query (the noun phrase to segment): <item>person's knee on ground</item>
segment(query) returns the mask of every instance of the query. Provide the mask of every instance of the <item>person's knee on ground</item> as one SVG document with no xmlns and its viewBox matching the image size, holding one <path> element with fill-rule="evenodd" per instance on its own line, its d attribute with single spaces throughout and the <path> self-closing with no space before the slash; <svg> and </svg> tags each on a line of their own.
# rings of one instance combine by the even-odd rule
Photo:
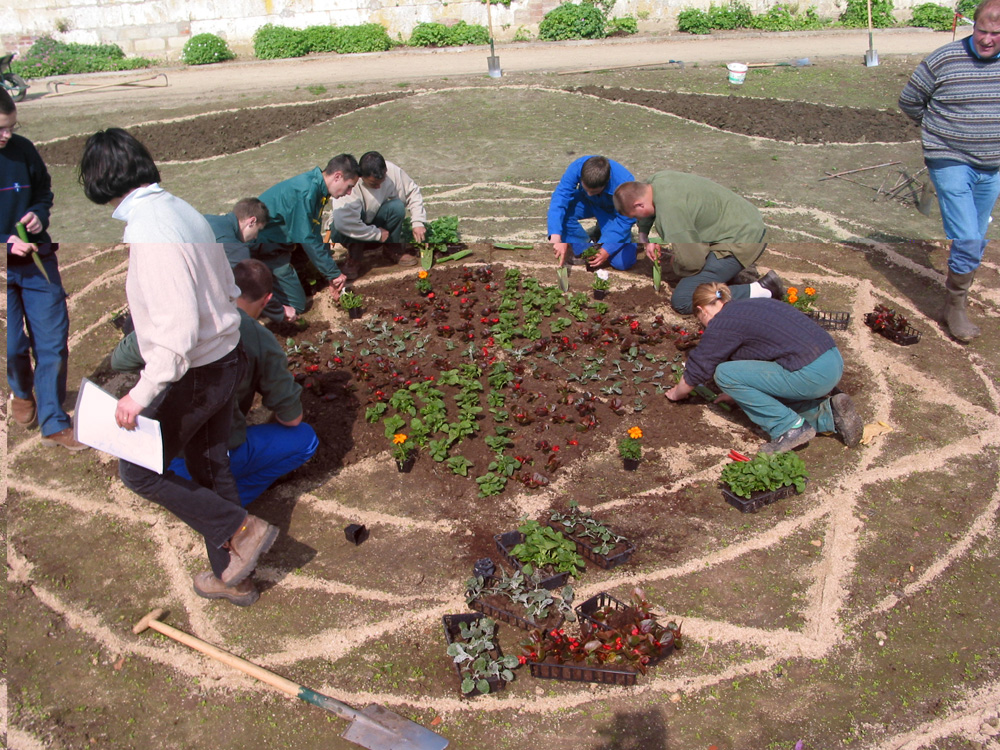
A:
<svg viewBox="0 0 1000 750">
<path fill-rule="evenodd" d="M 637 261 L 637 246 L 633 243 L 626 243 L 615 247 L 610 247 L 605 246 L 605 250 L 610 253 L 610 263 L 611 267 L 617 270 L 626 271 L 633 267 Z"/>
</svg>

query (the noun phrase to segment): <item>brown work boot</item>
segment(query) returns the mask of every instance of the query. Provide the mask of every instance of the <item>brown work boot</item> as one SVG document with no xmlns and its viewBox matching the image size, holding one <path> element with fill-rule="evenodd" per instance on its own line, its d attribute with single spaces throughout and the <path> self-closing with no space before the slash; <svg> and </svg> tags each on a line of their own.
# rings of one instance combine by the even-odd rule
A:
<svg viewBox="0 0 1000 750">
<path fill-rule="evenodd" d="M 21 399 L 12 394 L 10 400 L 10 405 L 9 412 L 15 423 L 25 428 L 31 428 L 36 424 L 37 412 L 35 398 Z"/>
<path fill-rule="evenodd" d="M 248 513 L 241 527 L 226 544 L 230 554 L 230 563 L 221 576 L 222 582 L 227 586 L 233 587 L 248 577 L 256 567 L 258 560 L 271 546 L 277 537 L 278 528 Z"/>
<path fill-rule="evenodd" d="M 208 599 L 225 599 L 237 606 L 245 607 L 254 604 L 259 598 L 259 592 L 251 577 L 233 586 L 227 586 L 209 570 L 198 574 L 193 577 L 193 587 L 196 594 L 201 597 Z"/>
<path fill-rule="evenodd" d="M 949 270 L 946 281 L 946 302 L 942 318 L 950 334 L 961 343 L 969 343 L 972 339 L 981 335 L 981 329 L 967 318 L 967 296 L 977 271 L 973 271 L 965 274 L 957 274 Z"/>
<path fill-rule="evenodd" d="M 831 397 L 831 409 L 836 430 L 846 445 L 852 448 L 857 446 L 863 436 L 864 423 L 849 395 L 842 392 Z"/>
<path fill-rule="evenodd" d="M 41 441 L 42 445 L 49 446 L 61 446 L 72 452 L 79 452 L 90 447 L 79 442 L 73 437 L 73 428 L 66 428 L 51 435 L 41 437 Z"/>
<path fill-rule="evenodd" d="M 398 265 L 406 267 L 416 266 L 419 260 L 417 256 L 408 253 L 404 253 L 395 261 Z"/>
</svg>

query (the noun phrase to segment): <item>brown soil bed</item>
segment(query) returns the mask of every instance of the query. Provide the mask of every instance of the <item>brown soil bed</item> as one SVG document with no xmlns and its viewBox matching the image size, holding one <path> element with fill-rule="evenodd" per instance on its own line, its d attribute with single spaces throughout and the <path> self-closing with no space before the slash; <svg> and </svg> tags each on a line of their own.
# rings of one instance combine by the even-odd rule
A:
<svg viewBox="0 0 1000 750">
<path fill-rule="evenodd" d="M 919 139 L 920 128 L 899 112 L 827 106 L 803 102 L 732 96 L 726 97 L 631 89 L 584 86 L 568 90 L 614 101 L 628 102 L 672 114 L 726 131 L 787 142 L 812 144 L 839 143 L 908 142 Z"/>
<path fill-rule="evenodd" d="M 131 133 L 145 144 L 156 161 L 190 161 L 239 152 L 258 147 L 353 111 L 406 96 L 406 92 L 389 92 L 375 95 L 323 101 L 310 104 L 241 109 L 237 111 L 215 113 L 178 121 L 140 125 L 130 129 Z M 37 145 L 45 163 L 52 165 L 72 165 L 79 162 L 87 136 L 81 135 Z"/>
</svg>

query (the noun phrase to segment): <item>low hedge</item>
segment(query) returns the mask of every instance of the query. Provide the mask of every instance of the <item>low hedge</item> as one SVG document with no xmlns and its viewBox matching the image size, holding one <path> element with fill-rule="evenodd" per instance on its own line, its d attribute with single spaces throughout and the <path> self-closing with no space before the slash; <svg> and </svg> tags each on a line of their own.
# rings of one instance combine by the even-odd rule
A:
<svg viewBox="0 0 1000 750">
<path fill-rule="evenodd" d="M 24 78 L 36 78 L 54 75 L 140 69 L 152 66 L 156 61 L 140 57 L 127 58 L 119 46 L 112 44 L 93 45 L 60 42 L 48 37 L 39 38 L 24 56 L 12 64 L 12 71 Z"/>
<path fill-rule="evenodd" d="M 203 33 L 192 37 L 185 43 L 181 55 L 182 62 L 189 65 L 198 65 L 215 63 L 230 60 L 236 57 L 224 40 L 215 34 Z"/>
</svg>

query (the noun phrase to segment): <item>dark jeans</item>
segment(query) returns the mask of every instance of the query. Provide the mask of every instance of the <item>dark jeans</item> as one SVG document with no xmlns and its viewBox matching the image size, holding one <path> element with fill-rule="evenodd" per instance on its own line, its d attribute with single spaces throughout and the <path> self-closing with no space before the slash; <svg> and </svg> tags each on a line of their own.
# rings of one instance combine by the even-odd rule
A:
<svg viewBox="0 0 1000 750">
<path fill-rule="evenodd" d="M 222 547 L 242 525 L 247 515 L 241 504 L 236 484 L 229 468 L 227 445 L 236 387 L 246 367 L 246 358 L 241 346 L 213 363 L 188 370 L 181 379 L 170 384 L 141 414 L 160 421 L 164 452 L 164 467 L 182 451 L 193 481 L 180 477 L 168 468 L 162 475 L 126 461 L 120 461 L 120 475 L 126 487 L 148 500 L 160 504 L 204 537 L 209 560 L 216 576 L 220 576 L 229 564 L 229 552 Z"/>
<path fill-rule="evenodd" d="M 693 275 L 682 278 L 678 283 L 671 297 L 671 305 L 676 312 L 686 315 L 695 313 L 692 299 L 694 291 L 700 284 L 714 282 L 727 283 L 737 276 L 743 269 L 741 262 L 734 256 L 717 257 L 714 252 L 709 252 L 701 271 Z M 731 285 L 729 288 L 733 299 L 744 299 L 750 297 L 750 285 Z"/>
</svg>

